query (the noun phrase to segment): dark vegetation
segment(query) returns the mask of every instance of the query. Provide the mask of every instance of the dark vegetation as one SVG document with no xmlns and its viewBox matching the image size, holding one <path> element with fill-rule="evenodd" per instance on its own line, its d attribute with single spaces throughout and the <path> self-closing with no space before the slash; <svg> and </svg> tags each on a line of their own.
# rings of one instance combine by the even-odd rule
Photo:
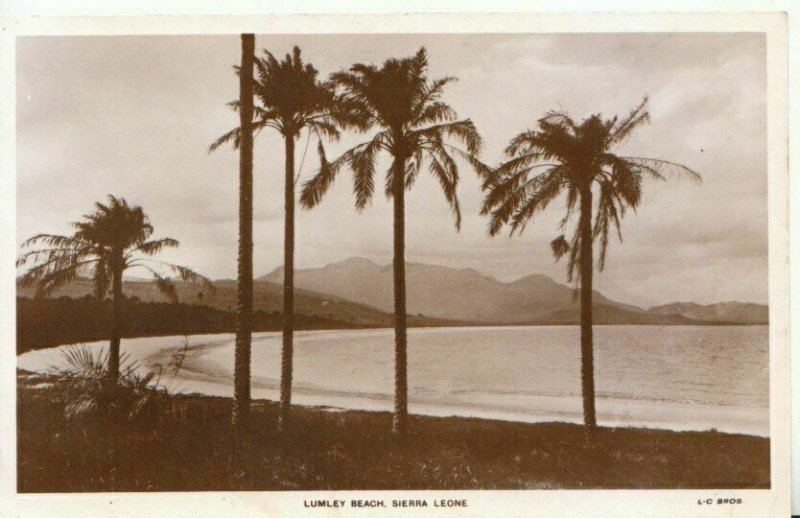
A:
<svg viewBox="0 0 800 518">
<path fill-rule="evenodd" d="M 111 303 L 109 299 L 99 300 L 89 294 L 81 298 L 72 298 L 64 296 L 57 298 L 17 298 L 17 355 L 31 350 L 63 344 L 103 340 L 108 338 Z M 122 312 L 125 317 L 121 323 L 121 334 L 123 338 L 185 334 L 221 333 L 234 331 L 235 313 L 199 304 L 157 302 L 143 302 L 137 299 L 124 297 L 122 301 Z M 297 314 L 296 319 L 296 329 L 335 329 L 365 327 L 350 323 L 313 315 Z M 257 309 L 253 315 L 253 331 L 279 331 L 281 327 L 281 314 L 277 311 L 270 312 Z"/>
<path fill-rule="evenodd" d="M 20 375 L 18 398 L 18 491 L 23 492 L 390 489 L 718 488 L 769 488 L 769 439 L 712 432 L 690 432 L 598 427 L 593 448 L 584 448 L 582 426 L 562 423 L 527 424 L 476 419 L 409 416 L 409 438 L 402 448 L 386 431 L 392 420 L 390 412 L 329 412 L 322 409 L 294 407 L 292 434 L 281 437 L 277 431 L 278 403 L 253 401 L 250 427 L 238 447 L 230 420 L 232 399 L 169 395 L 162 389 L 154 394 L 127 379 L 123 372 L 117 404 L 104 414 L 99 414 L 89 398 L 81 397 L 87 410 L 76 407 L 73 394 L 86 393 L 85 382 L 81 392 L 63 388 L 76 382 L 53 377 Z"/>
</svg>

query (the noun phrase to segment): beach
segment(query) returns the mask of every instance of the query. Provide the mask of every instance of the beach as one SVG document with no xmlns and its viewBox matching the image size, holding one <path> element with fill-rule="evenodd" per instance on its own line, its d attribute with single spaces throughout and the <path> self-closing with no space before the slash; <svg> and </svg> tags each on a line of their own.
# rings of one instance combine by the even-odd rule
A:
<svg viewBox="0 0 800 518">
<path fill-rule="evenodd" d="M 652 428 L 685 431 L 713 430 L 769 437 L 766 326 L 597 326 L 596 361 L 598 422 L 603 426 Z M 474 417 L 531 423 L 546 422 L 582 423 L 577 328 L 569 326 L 415 328 L 409 331 L 409 383 L 410 413 L 422 415 Z M 293 399 L 296 404 L 342 410 L 391 411 L 393 398 L 392 329 L 302 331 L 296 334 Z M 123 339 L 122 350 L 141 372 L 162 372 L 158 381 L 171 392 L 226 397 L 233 396 L 233 335 L 227 334 Z M 281 333 L 269 332 L 253 335 L 252 394 L 255 399 L 278 400 Z M 18 368 L 41 372 L 63 361 L 62 347 L 29 352 L 18 357 Z M 104 341 L 84 345 L 97 353 L 108 345 Z M 180 369 L 170 368 L 180 361 Z"/>
</svg>

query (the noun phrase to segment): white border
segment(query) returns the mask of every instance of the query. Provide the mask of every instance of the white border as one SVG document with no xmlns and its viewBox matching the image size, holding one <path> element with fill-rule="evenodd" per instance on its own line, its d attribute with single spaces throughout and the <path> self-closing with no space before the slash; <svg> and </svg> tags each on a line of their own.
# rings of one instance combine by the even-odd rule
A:
<svg viewBox="0 0 800 518">
<path fill-rule="evenodd" d="M 688 32 L 755 31 L 768 33 L 768 82 L 770 289 L 770 357 L 772 490 L 722 491 L 672 490 L 560 491 L 471 491 L 443 492 L 400 491 L 336 492 L 339 499 L 375 496 L 389 500 L 399 494 L 404 498 L 467 495 L 471 506 L 458 516 L 578 516 L 787 516 L 789 504 L 789 309 L 788 228 L 787 115 L 786 18 L 780 14 L 677 14 L 563 13 L 559 14 L 373 15 L 293 15 L 270 17 L 226 17 L 52 18 L 30 17 L 9 18 L 2 21 L 0 76 L 4 94 L 2 100 L 2 175 L 0 179 L 1 215 L 4 229 L 15 229 L 14 44 L 14 35 L 55 34 L 215 34 L 249 32 L 262 33 L 346 33 L 549 32 Z M 5 346 L 0 363 L 0 412 L 0 456 L 3 460 L 1 513 L 13 508 L 18 516 L 109 516 L 156 515 L 160 516 L 271 515 L 300 516 L 304 498 L 332 498 L 333 492 L 206 493 L 63 495 L 15 495 L 15 452 L 8 448 L 15 443 L 15 380 L 13 355 L 14 259 L 16 242 L 13 230 L 0 233 L 0 291 L 4 309 L 0 317 Z M 698 508 L 697 498 L 742 497 L 742 506 Z M 411 516 L 408 510 L 386 509 L 380 515 Z M 429 509 L 412 515 L 449 516 L 445 511 Z M 344 515 L 375 516 L 372 511 L 347 509 Z"/>
</svg>

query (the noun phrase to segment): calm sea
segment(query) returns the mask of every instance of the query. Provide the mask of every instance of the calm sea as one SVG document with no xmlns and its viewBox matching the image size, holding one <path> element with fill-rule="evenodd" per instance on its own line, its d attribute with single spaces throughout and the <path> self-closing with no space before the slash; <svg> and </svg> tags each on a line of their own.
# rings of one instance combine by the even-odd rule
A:
<svg viewBox="0 0 800 518">
<path fill-rule="evenodd" d="M 595 373 L 599 424 L 654 427 L 681 430 L 716 430 L 769 436 L 768 387 L 768 326 L 596 326 L 595 331 Z M 409 333 L 409 409 L 411 413 L 486 417 L 530 422 L 549 421 L 582 422 L 579 329 L 573 326 L 411 329 Z M 391 411 L 393 392 L 393 330 L 383 330 L 313 331 L 295 333 L 294 403 L 301 404 Z M 169 369 L 186 345 L 184 336 L 124 339 L 121 348 L 145 369 L 166 368 L 161 380 L 173 391 L 232 396 L 233 335 L 200 335 L 190 337 L 181 369 L 176 374 Z M 252 381 L 254 398 L 278 399 L 280 363 L 280 333 L 256 333 L 253 338 Z M 27 353 L 18 358 L 19 367 L 41 371 L 62 361 L 57 348 Z M 106 341 L 86 345 L 99 350 Z"/>
</svg>

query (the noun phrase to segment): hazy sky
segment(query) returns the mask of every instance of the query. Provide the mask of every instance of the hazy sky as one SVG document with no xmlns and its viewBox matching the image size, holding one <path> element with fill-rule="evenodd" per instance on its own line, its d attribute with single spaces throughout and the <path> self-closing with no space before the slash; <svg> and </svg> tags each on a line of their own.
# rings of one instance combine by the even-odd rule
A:
<svg viewBox="0 0 800 518">
<path fill-rule="evenodd" d="M 623 220 L 624 243 L 612 242 L 605 271 L 595 277 L 595 287 L 610 297 L 644 307 L 683 299 L 704 303 L 733 300 L 767 303 L 766 49 L 763 34 L 676 34 L 492 35 L 318 35 L 256 36 L 256 48 L 283 54 L 297 43 L 323 76 L 357 62 L 382 63 L 386 58 L 410 56 L 423 44 L 429 51 L 431 77 L 457 76 L 444 95 L 460 116 L 472 118 L 484 139 L 483 160 L 497 164 L 508 139 L 529 128 L 549 109 L 565 110 L 577 118 L 596 113 L 624 115 L 648 94 L 652 123 L 642 127 L 621 149 L 625 154 L 668 159 L 685 164 L 704 175 L 702 186 L 685 181 L 646 184 L 642 207 Z M 224 105 L 238 95 L 238 81 L 231 67 L 240 59 L 239 36 L 138 37 L 27 37 L 17 39 L 18 243 L 37 232 L 68 233 L 69 225 L 111 192 L 145 208 L 159 235 L 180 239 L 181 247 L 162 257 L 192 266 L 213 278 L 236 277 L 238 190 L 238 155 L 228 147 L 209 155 L 206 148 L 216 137 L 238 124 L 238 117 Z M 464 166 L 459 192 L 464 220 L 459 234 L 437 183 L 423 175 L 407 197 L 407 260 L 473 268 L 507 281 L 532 273 L 545 273 L 565 283 L 565 264 L 554 262 L 549 247 L 563 213 L 564 201 L 556 202 L 519 237 L 487 237 L 486 218 L 478 215 L 482 196 L 477 176 Z M 311 212 L 298 211 L 296 267 L 314 267 L 356 255 L 389 264 L 392 255 L 391 204 L 380 194 L 362 214 L 353 209 L 351 174 L 343 172 L 323 202 Z M 283 211 L 283 144 L 276 132 L 264 131 L 255 138 L 255 274 L 265 274 L 282 263 Z M 305 134 L 297 144 L 302 181 L 313 175 L 317 160 L 313 138 L 304 161 Z M 330 158 L 366 136 L 348 135 L 337 145 L 328 144 Z"/>
</svg>

